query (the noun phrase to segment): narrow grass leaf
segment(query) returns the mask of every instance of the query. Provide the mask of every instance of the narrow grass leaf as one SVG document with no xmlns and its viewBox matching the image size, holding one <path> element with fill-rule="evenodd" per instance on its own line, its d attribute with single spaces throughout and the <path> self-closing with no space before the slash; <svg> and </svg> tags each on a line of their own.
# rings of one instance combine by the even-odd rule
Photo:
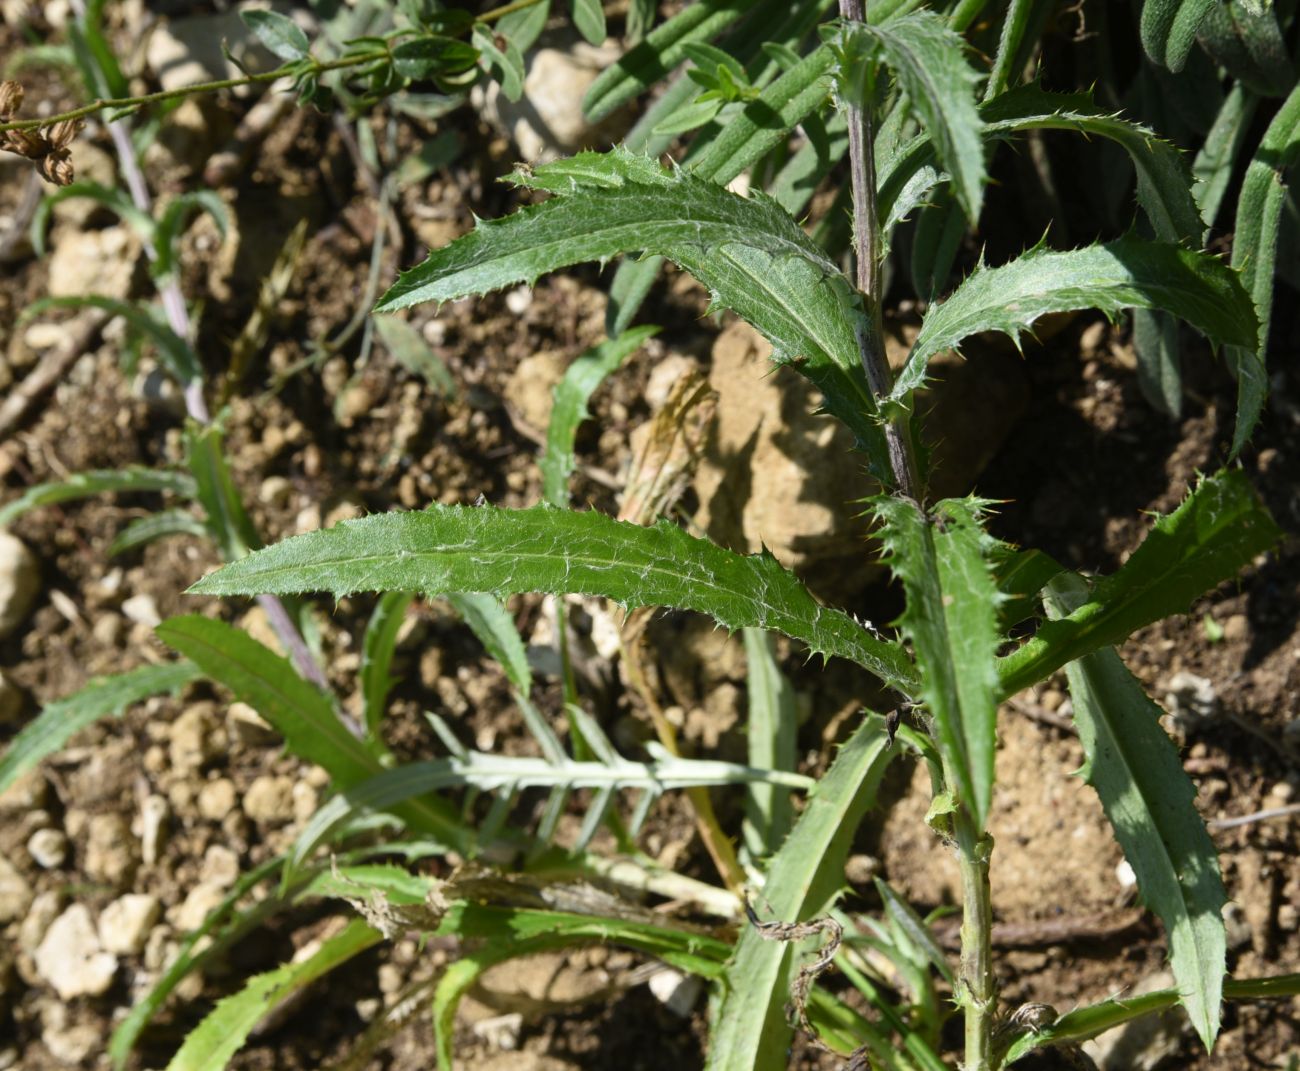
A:
<svg viewBox="0 0 1300 1071">
<path fill-rule="evenodd" d="M 362 645 L 361 665 L 359 674 L 363 705 L 363 723 L 372 746 L 381 741 L 381 725 L 386 710 L 388 695 L 395 681 L 390 672 L 398 633 L 414 596 L 411 592 L 387 591 L 380 596 L 368 622 Z"/>
<path fill-rule="evenodd" d="M 1140 36 L 1146 54 L 1153 61 L 1174 72 L 1181 71 L 1195 43 L 1198 30 L 1218 0 L 1144 0 L 1140 20 Z"/>
<path fill-rule="evenodd" d="M 934 146 L 940 164 L 952 178 L 955 195 L 972 226 L 978 222 L 986 177 L 981 115 L 977 106 L 976 87 L 982 78 L 967 59 L 965 42 L 939 15 L 929 11 L 917 11 L 879 24 L 857 23 L 843 29 L 839 45 L 845 65 L 850 67 L 884 60 L 917 113 Z M 845 72 L 849 87 L 860 83 L 851 70 Z"/>
<path fill-rule="evenodd" d="M 978 267 L 943 303 L 929 309 L 906 364 L 894 387 L 892 398 L 900 402 L 925 383 L 929 359 L 941 351 L 957 347 L 968 336 L 985 331 L 1001 331 L 1017 341 L 1042 315 L 1095 307 L 1112 317 L 1125 308 L 1162 309 L 1185 320 L 1216 344 L 1253 346 L 1259 328 L 1253 305 L 1236 272 L 1215 257 L 1178 246 L 1129 236 L 1110 243 L 1062 252 L 1037 247 L 1008 264 L 996 268 Z"/>
<path fill-rule="evenodd" d="M 769 867 L 761 905 L 773 918 L 788 922 L 807 921 L 826 913 L 844 884 L 844 865 L 859 823 L 875 801 L 877 789 L 891 756 L 882 719 L 868 715 L 839 753 Z M 742 932 L 734 954 L 728 964 L 706 1065 L 708 1071 L 785 1071 L 793 1031 L 784 1010 L 795 969 L 793 945 L 769 940 L 749 925 Z"/>
<path fill-rule="evenodd" d="M 578 428 L 588 417 L 587 402 L 600 384 L 647 340 L 660 330 L 656 326 L 641 326 L 612 337 L 584 352 L 568 367 L 562 380 L 554 389 L 554 402 L 548 427 L 545 451 L 540 463 L 544 500 L 553 506 L 567 508 L 569 504 L 569 480 L 575 468 L 574 445 Z"/>
<path fill-rule="evenodd" d="M 394 316 L 375 316 L 372 320 L 380 339 L 392 357 L 407 370 L 421 377 L 431 389 L 447 398 L 455 398 L 458 392 L 455 380 L 448 368 L 416 328 L 401 318 Z"/>
<path fill-rule="evenodd" d="M 922 681 L 921 695 L 935 723 L 937 740 L 947 771 L 976 824 L 982 830 L 989 814 L 994 774 L 997 674 L 994 660 L 999 640 L 996 613 L 1000 597 L 990 561 L 995 542 L 984 532 L 980 522 L 981 503 L 974 500 L 944 500 L 927 516 L 911 501 L 879 497 L 873 507 L 883 524 L 879 534 L 890 569 L 903 583 L 907 596 L 906 609 L 897 623 L 913 643 Z"/>
<path fill-rule="evenodd" d="M 111 557 L 144 545 L 157 539 L 175 535 L 187 535 L 206 539 L 211 535 L 207 525 L 188 510 L 176 509 L 158 511 L 132 521 L 118 533 L 108 547 L 107 553 Z"/>
<path fill-rule="evenodd" d="M 155 224 L 151 216 L 137 208 L 126 191 L 87 180 L 81 180 L 56 190 L 43 197 L 34 214 L 29 229 L 30 242 L 37 256 L 44 257 L 47 252 L 46 234 L 54 208 L 63 201 L 75 198 L 86 198 L 96 201 L 116 213 L 143 241 L 152 242 Z"/>
<path fill-rule="evenodd" d="M 186 433 L 189 464 L 195 482 L 196 496 L 206 512 L 209 531 L 227 560 L 234 560 L 261 546 L 261 541 L 234 482 L 224 448 L 224 432 L 218 423 L 205 426 L 191 424 Z"/>
<path fill-rule="evenodd" d="M 203 674 L 197 665 L 185 660 L 145 666 L 118 675 L 94 679 L 76 693 L 49 704 L 14 737 L 0 761 L 0 794 L 45 758 L 61 749 L 73 735 L 104 717 L 119 716 L 132 704 L 156 695 L 172 693 Z"/>
<path fill-rule="evenodd" d="M 1277 239 L 1287 190 L 1283 177 L 1300 153 L 1300 85 L 1296 86 L 1273 118 L 1246 173 L 1237 207 L 1232 263 L 1239 270 L 1258 311 L 1259 323 L 1257 338 L 1228 349 L 1228 358 L 1234 366 L 1238 381 L 1238 408 L 1231 455 L 1235 457 L 1247 442 L 1259 418 L 1268 388 L 1265 358 L 1268 344 L 1277 250 Z"/>
<path fill-rule="evenodd" d="M 521 695 L 526 696 L 531 692 L 532 678 L 525 647 L 513 618 L 498 598 L 479 592 L 452 592 L 447 598 L 488 652 L 503 668 L 509 681 Z"/>
<path fill-rule="evenodd" d="M 745 628 L 743 634 L 747 665 L 748 716 L 745 722 L 749 765 L 756 768 L 794 771 L 797 761 L 796 749 L 797 721 L 793 688 L 777 663 L 771 637 L 759 628 Z M 744 840 L 754 858 L 761 858 L 775 851 L 789 833 L 794 816 L 788 792 L 771 784 L 754 783 L 750 786 L 746 801 Z"/>
<path fill-rule="evenodd" d="M 118 470 L 95 470 L 79 473 L 62 480 L 35 485 L 26 489 L 19 496 L 0 508 L 0 527 L 5 527 L 34 508 L 87 497 L 106 492 L 166 492 L 192 499 L 196 494 L 196 484 L 190 476 L 184 473 L 139 467 Z"/>
<path fill-rule="evenodd" d="M 220 621 L 194 615 L 167 619 L 155 631 L 164 642 L 191 658 L 205 673 L 254 708 L 285 738 L 286 746 L 295 754 L 328 770 L 337 788 L 345 789 L 381 771 L 381 767 L 366 745 L 354 737 L 341 722 L 330 698 L 295 672 L 290 662 L 246 634 Z M 464 849 L 471 837 L 447 802 L 441 800 L 423 800 L 395 810 L 410 827 L 437 836 L 454 848 Z"/>
<path fill-rule="evenodd" d="M 425 263 L 403 273 L 379 303 L 383 311 L 427 301 L 446 301 L 536 279 L 541 274 L 584 261 L 605 260 L 621 253 L 640 252 L 664 255 L 692 274 L 709 289 L 716 305 L 733 309 L 773 342 L 775 360 L 792 364 L 824 393 L 826 409 L 847 424 L 878 467 L 884 464 L 883 437 L 874 418 L 875 403 L 860 364 L 854 330 L 864 319 L 861 299 L 836 266 L 781 207 L 760 192 L 744 199 L 686 171 L 666 172 L 653 161 L 618 150 L 607 154 L 585 153 L 514 177 L 524 185 L 553 192 L 553 199 L 500 220 L 480 222 L 475 231 L 430 254 Z"/>
<path fill-rule="evenodd" d="M 1066 665 L 1075 722 L 1086 757 L 1082 773 L 1097 792 L 1120 845 L 1135 874 L 1142 901 L 1162 919 L 1168 936 L 1171 967 L 1184 1005 L 1207 1050 L 1211 1049 L 1219 1029 L 1222 986 L 1226 970 L 1226 932 L 1220 911 L 1227 899 L 1214 846 L 1195 805 L 1196 789 L 1185 772 L 1176 747 L 1158 723 L 1163 711 L 1148 697 L 1113 649 L 1107 648 Z M 1074 577 L 1061 577 L 1051 583 L 1047 603 L 1050 616 L 1064 617 L 1088 598 L 1086 584 Z"/>
<path fill-rule="evenodd" d="M 1202 480 L 1174 512 L 1157 520 L 1149 535 L 1119 570 L 1095 583 L 1093 596 L 1064 618 L 1043 624 L 1033 638 L 998 662 L 1003 698 L 1045 678 L 1056 669 L 1099 648 L 1117 645 L 1142 626 L 1185 611 L 1195 598 L 1231 577 L 1276 543 L 1281 534 L 1241 470 L 1226 469 Z"/>
<path fill-rule="evenodd" d="M 265 1015 L 294 993 L 383 940 L 383 936 L 361 920 L 355 918 L 339 933 L 322 943 L 313 954 L 302 960 L 253 977 L 240 992 L 220 1001 L 210 1014 L 186 1036 L 185 1042 L 168 1065 L 167 1071 L 221 1071 Z"/>
<path fill-rule="evenodd" d="M 807 644 L 816 653 L 846 657 L 871 670 L 892 686 L 909 691 L 916 677 L 900 645 L 881 639 L 841 611 L 819 605 L 804 586 L 767 553 L 745 557 L 689 535 L 665 520 L 651 527 L 617 521 L 596 512 L 566 512 L 545 505 L 523 510 L 435 505 L 422 512 L 384 514 L 344 522 L 331 529 L 294 537 L 208 575 L 191 589 L 195 593 L 223 595 L 328 591 L 339 596 L 359 591 L 417 590 L 429 595 L 481 590 L 500 596 L 530 591 L 603 595 L 629 607 L 645 605 L 695 610 L 711 615 L 730 629 L 754 626 L 778 630 Z"/>
</svg>

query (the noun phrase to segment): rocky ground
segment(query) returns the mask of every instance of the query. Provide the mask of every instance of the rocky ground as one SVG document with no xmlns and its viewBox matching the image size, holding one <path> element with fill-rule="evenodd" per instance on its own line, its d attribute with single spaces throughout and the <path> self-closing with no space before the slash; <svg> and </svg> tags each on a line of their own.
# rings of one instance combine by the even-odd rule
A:
<svg viewBox="0 0 1300 1071">
<path fill-rule="evenodd" d="M 211 181 L 233 219 L 224 239 L 206 217 L 186 233 L 182 269 L 215 399 L 233 351 L 253 347 L 225 418 L 236 482 L 267 541 L 364 513 L 443 502 L 531 505 L 540 495 L 536 458 L 553 386 L 572 357 L 603 336 L 604 277 L 589 269 L 475 302 L 415 311 L 408 324 L 440 371 L 421 375 L 392 339 L 322 349 L 364 306 L 376 230 L 388 228 L 377 281 L 514 202 L 495 181 L 531 145 L 516 121 L 485 100 L 438 125 L 447 156 L 435 171 L 409 163 L 431 134 L 412 120 L 373 122 L 385 168 L 406 175 L 388 207 L 346 124 L 280 107 L 243 159 L 212 173 L 252 100 L 188 102 L 170 114 L 144 156 L 145 177 L 161 199 Z M 329 790 L 324 774 L 289 757 L 254 712 L 204 684 L 91 727 L 0 798 L 0 1068 L 106 1067 L 105 1039 L 238 877 L 285 847 Z M 927 426 L 938 456 L 940 491 L 999 499 L 995 533 L 1080 569 L 1109 571 L 1142 539 L 1148 511 L 1171 510 L 1196 474 L 1221 464 L 1231 429 L 1233 383 L 1208 353 L 1191 350 L 1185 417 L 1170 422 L 1142 400 L 1125 330 L 1079 316 L 1022 358 L 991 342 L 947 363 Z M 614 513 L 652 417 L 687 374 L 704 375 L 716 396 L 701 417 L 695 468 L 679 512 L 736 550 L 768 547 L 824 597 L 874 620 L 888 620 L 898 601 L 866 548 L 855 502 L 871 489 L 801 379 L 768 371 L 764 346 L 745 325 L 705 315 L 706 297 L 689 278 L 666 273 L 641 316 L 663 331 L 601 389 L 580 439 L 575 501 Z M 1300 785 L 1296 542 L 1291 535 L 1240 579 L 1129 641 L 1122 654 L 1164 706 L 1221 853 L 1230 895 L 1231 970 L 1242 977 L 1300 969 L 1300 866 L 1294 817 L 1229 822 L 1290 803 Z M 71 343 L 65 372 L 0 434 L 0 504 L 33 484 L 89 469 L 176 462 L 183 418 L 176 391 L 147 356 L 129 371 L 122 327 L 82 312 L 19 317 L 37 297 L 91 293 L 146 300 L 152 293 L 137 234 L 93 202 L 74 198 L 53 209 L 48 254 L 37 256 L 26 236 L 36 185 L 23 160 L 0 156 L 0 394 L 11 398 Z M 1008 1002 L 1047 1001 L 1058 1008 L 1168 984 L 1159 925 L 1135 906 L 1133 885 L 1091 790 L 1072 774 L 1082 759 L 1059 680 L 1001 710 L 993 881 L 1001 979 Z M 104 675 L 169 657 L 151 633 L 160 618 L 206 606 L 181 592 L 219 560 L 211 544 L 184 535 L 111 557 L 107 546 L 126 523 L 159 507 L 159 496 L 122 495 L 40 508 L 0 535 L 0 745 L 49 703 Z M 458 1039 L 461 1066 L 478 1071 L 701 1067 L 707 1002 L 654 981 L 628 953 L 596 948 L 517 963 L 486 978 L 464 1007 Z M 433 1058 L 427 1004 L 388 1016 L 446 962 L 446 951 L 405 940 L 360 957 L 298 1007 L 263 1023 L 233 1067 L 426 1069 Z M 528 748 L 503 677 L 452 613 L 437 601 L 416 603 L 400 644 L 391 740 L 404 755 L 428 754 L 419 712 L 436 710 L 483 750 Z M 689 615 L 662 615 L 651 627 L 655 688 L 693 750 L 732 759 L 744 757 L 745 663 L 741 644 Z M 850 908 L 876 910 L 870 878 L 880 874 L 923 911 L 955 902 L 956 870 L 922 822 L 929 790 L 921 771 L 899 767 L 887 785 L 886 805 L 861 831 L 848 874 Z M 1102 1068 L 1285 1068 L 1300 1051 L 1295 1001 L 1231 1006 L 1218 1052 L 1204 1057 L 1179 1015 L 1097 1044 Z M 134 1066 L 159 1068 L 216 999 L 334 930 L 338 916 L 311 906 L 279 916 L 179 990 L 143 1041 Z M 1246 468 L 1285 530 L 1300 522 L 1300 381 L 1283 365 Z M 782 663 L 797 688 L 803 768 L 817 774 L 872 688 L 843 665 L 820 670 L 783 643 Z M 216 25 L 177 18 L 137 44 L 140 67 L 165 85 L 192 80 Z M 369 600 L 358 597 L 318 615 L 331 684 L 352 697 Z M 651 817 L 643 847 L 666 864 L 710 880 L 710 865 L 681 801 L 665 799 Z M 590 706 L 617 739 L 638 737 L 645 712 L 597 656 Z M 94 130 L 73 151 L 78 174 L 112 186 L 121 180 L 107 136 Z M 526 597 L 510 607 L 538 648 L 548 643 L 546 604 Z M 30 69 L 28 99 L 68 104 L 72 92 L 44 68 Z M 1297 319 L 1281 300 L 1274 352 L 1295 350 Z M 274 643 L 262 611 L 229 604 L 222 612 Z M 902 353 L 916 317 L 898 308 L 889 325 Z M 585 76 L 551 56 L 571 97 Z M 810 1047 L 791 1066 L 833 1066 Z M 9 3 L 0 46 L 18 47 Z M 274 275 L 275 298 L 259 312 L 258 289 Z M 555 150 L 585 135 L 550 130 Z M 143 7 L 125 3 L 123 18 L 145 24 Z M 537 698 L 550 711 L 559 703 L 553 683 Z M 719 793 L 724 822 L 740 803 Z"/>
</svg>

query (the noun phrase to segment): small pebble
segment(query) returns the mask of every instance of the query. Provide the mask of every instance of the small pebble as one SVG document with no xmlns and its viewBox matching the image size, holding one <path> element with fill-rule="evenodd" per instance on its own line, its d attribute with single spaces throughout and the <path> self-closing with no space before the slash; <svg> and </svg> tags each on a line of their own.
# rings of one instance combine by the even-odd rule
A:
<svg viewBox="0 0 1300 1071">
<path fill-rule="evenodd" d="M 0 925 L 23 917 L 34 900 L 32 890 L 24 875 L 4 856 L 0 854 Z"/>
<path fill-rule="evenodd" d="M 155 794 L 147 797 L 141 804 L 141 858 L 146 865 L 155 865 L 166 841 L 171 810 L 167 800 L 161 796 Z"/>
<path fill-rule="evenodd" d="M 129 878 L 136 865 L 135 849 L 136 843 L 125 820 L 120 815 L 111 813 L 92 816 L 89 823 L 84 865 L 85 872 L 90 878 L 115 886 L 122 884 Z"/>
<path fill-rule="evenodd" d="M 259 775 L 251 784 L 245 794 L 242 803 L 244 813 L 254 822 L 264 825 L 285 823 L 293 818 L 292 780 L 286 776 Z"/>
<path fill-rule="evenodd" d="M 34 954 L 36 969 L 41 978 L 51 985 L 62 1000 L 66 1001 L 81 996 L 95 996 L 103 994 L 110 986 L 117 968 L 117 958 L 103 949 L 88 909 L 82 904 L 72 904 L 51 923 Z"/>
<path fill-rule="evenodd" d="M 225 845 L 211 845 L 205 853 L 200 874 L 200 881 L 225 889 L 234 885 L 240 874 L 240 863 L 238 854 Z"/>
<path fill-rule="evenodd" d="M 273 727 L 262 718 L 255 709 L 243 702 L 235 702 L 229 707 L 226 717 L 227 728 L 232 739 L 240 744 L 251 747 L 268 745 L 276 742 L 279 738 Z"/>
<path fill-rule="evenodd" d="M 143 625 L 149 628 L 155 628 L 162 620 L 153 596 L 146 593 L 140 593 L 125 600 L 122 604 L 122 612 L 126 618 L 135 623 Z"/>
<path fill-rule="evenodd" d="M 106 951 L 119 955 L 136 955 L 142 952 L 151 931 L 161 914 L 161 906 L 157 897 L 149 894 L 132 893 L 123 896 L 107 905 L 101 913 L 98 926 L 99 940 Z"/>
<path fill-rule="evenodd" d="M 1117 866 L 1115 871 L 1117 880 L 1122 888 L 1133 888 L 1136 884 L 1136 876 L 1132 867 L 1127 860 L 1122 860 Z"/>
<path fill-rule="evenodd" d="M 169 750 L 172 767 L 182 772 L 198 769 L 216 755 L 216 748 L 213 733 L 215 722 L 209 710 L 203 706 L 194 706 L 183 712 L 172 725 Z"/>
<path fill-rule="evenodd" d="M 27 841 L 28 854 L 37 865 L 44 869 L 54 869 L 62 866 L 66 858 L 68 849 L 68 839 L 63 830 L 48 828 L 37 830 Z"/>
<path fill-rule="evenodd" d="M 208 782 L 200 789 L 197 802 L 200 815 L 207 820 L 219 822 L 234 809 L 237 801 L 234 783 L 229 778 L 221 778 Z"/>
</svg>

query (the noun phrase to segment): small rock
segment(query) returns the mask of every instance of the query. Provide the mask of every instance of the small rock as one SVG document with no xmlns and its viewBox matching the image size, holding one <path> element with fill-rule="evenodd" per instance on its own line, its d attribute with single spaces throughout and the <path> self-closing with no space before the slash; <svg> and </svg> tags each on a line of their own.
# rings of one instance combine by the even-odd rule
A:
<svg viewBox="0 0 1300 1071">
<path fill-rule="evenodd" d="M 94 815 L 89 823 L 84 865 L 85 873 L 94 880 L 117 886 L 128 880 L 136 865 L 135 841 L 125 820 L 117 813 Z"/>
<path fill-rule="evenodd" d="M 242 702 L 234 702 L 228 709 L 226 723 L 231 738 L 246 746 L 263 746 L 275 743 L 280 739 L 274 728 L 251 706 Z"/>
<path fill-rule="evenodd" d="M 27 850 L 29 855 L 36 864 L 44 869 L 54 869 L 62 866 L 66 858 L 68 849 L 68 838 L 62 830 L 50 828 L 35 831 L 27 842 Z"/>
<path fill-rule="evenodd" d="M 111 612 L 104 612 L 97 616 L 92 626 L 92 634 L 97 643 L 106 647 L 115 647 L 120 642 L 124 627 L 124 620 L 121 615 Z"/>
<path fill-rule="evenodd" d="M 117 968 L 117 957 L 103 950 L 88 909 L 83 904 L 72 904 L 50 926 L 35 953 L 36 968 L 40 976 L 53 987 L 62 1000 L 70 1000 L 79 996 L 95 996 L 103 994 L 110 986 Z"/>
<path fill-rule="evenodd" d="M 119 955 L 137 955 L 143 951 L 151 930 L 157 922 L 161 913 L 161 906 L 157 897 L 150 894 L 131 893 L 123 896 L 107 905 L 100 915 L 98 931 L 101 944 L 106 951 Z"/>
<path fill-rule="evenodd" d="M 1210 680 L 1186 671 L 1180 671 L 1169 679 L 1165 687 L 1165 703 L 1177 730 L 1185 734 L 1192 732 L 1213 723 L 1219 717 L 1220 705 L 1214 685 Z"/>
<path fill-rule="evenodd" d="M 48 793 L 48 786 L 45 778 L 39 769 L 33 769 L 19 777 L 0 794 L 0 814 L 29 812 L 43 807 Z"/>
<path fill-rule="evenodd" d="M 33 902 L 32 890 L 24 875 L 7 859 L 0 854 L 0 925 L 23 917 Z"/>
<path fill-rule="evenodd" d="M 258 494 L 259 500 L 265 504 L 280 507 L 287 506 L 292 495 L 292 485 L 289 480 L 282 476 L 273 475 L 266 478 L 261 483 Z"/>
<path fill-rule="evenodd" d="M 316 788 L 304 781 L 299 781 L 294 783 L 292 791 L 293 812 L 295 821 L 304 825 L 315 813 L 319 806 L 319 795 Z"/>
<path fill-rule="evenodd" d="M 39 894 L 32 900 L 31 905 L 19 929 L 18 938 L 18 947 L 28 955 L 34 954 L 52 923 L 59 915 L 62 909 L 62 894 L 56 890 L 48 890 Z"/>
<path fill-rule="evenodd" d="M 1117 881 L 1122 888 L 1127 889 L 1135 887 L 1137 883 L 1136 875 L 1131 864 L 1124 858 L 1116 867 L 1115 872 Z"/>
<path fill-rule="evenodd" d="M 217 750 L 213 736 L 216 724 L 207 706 L 194 706 L 183 712 L 172 725 L 169 750 L 172 766 L 180 772 L 197 770 L 216 755 Z"/>
<path fill-rule="evenodd" d="M 200 881 L 225 889 L 234 885 L 240 874 L 240 863 L 238 854 L 224 845 L 212 845 L 205 853 L 200 873 Z"/>
<path fill-rule="evenodd" d="M 154 597 L 146 593 L 140 593 L 125 600 L 122 604 L 122 612 L 129 620 L 146 626 L 153 629 L 162 621 Z"/>
<path fill-rule="evenodd" d="M 553 403 L 552 389 L 562 379 L 568 362 L 563 352 L 544 350 L 525 357 L 507 381 L 504 390 L 504 397 L 509 406 L 528 427 L 542 432 L 548 427 Z"/>
<path fill-rule="evenodd" d="M 214 909 L 225 899 L 226 889 L 208 882 L 201 882 L 193 887 L 182 903 L 168 912 L 169 921 L 179 932 L 188 932 L 198 929 Z"/>
<path fill-rule="evenodd" d="M 155 794 L 147 797 L 141 804 L 141 827 L 140 840 L 142 861 L 147 865 L 155 865 L 166 839 L 168 823 L 170 816 L 170 806 L 164 797 Z"/>
<path fill-rule="evenodd" d="M 207 820 L 219 822 L 234 809 L 236 802 L 236 791 L 233 782 L 227 778 L 220 778 L 206 783 L 199 792 L 197 804 L 200 815 Z"/>
<path fill-rule="evenodd" d="M 356 499 L 351 497 L 345 497 L 329 508 L 322 522 L 323 527 L 329 528 L 343 521 L 356 519 L 365 516 L 366 511 L 364 505 Z"/>
<path fill-rule="evenodd" d="M 0 529 L 0 639 L 10 636 L 27 617 L 40 587 L 39 565 L 30 550 L 17 538 Z"/>
<path fill-rule="evenodd" d="M 250 785 L 242 801 L 243 811 L 253 821 L 261 825 L 283 824 L 293 818 L 293 780 L 284 776 L 260 775 Z"/>
<path fill-rule="evenodd" d="M 648 987 L 656 998 L 671 1012 L 681 1018 L 689 1018 L 701 994 L 703 983 L 699 976 L 687 975 L 672 968 L 665 968 L 652 975 L 648 983 Z"/>
<path fill-rule="evenodd" d="M 53 247 L 50 254 L 48 290 L 51 296 L 61 297 L 99 294 L 120 300 L 128 297 L 140 248 L 139 238 L 123 223 L 102 229 L 65 232 Z"/>
<path fill-rule="evenodd" d="M 1223 637 L 1225 641 L 1230 642 L 1245 640 L 1249 634 L 1249 623 L 1245 614 L 1234 614 L 1223 623 Z"/>
<path fill-rule="evenodd" d="M 41 1040 L 54 1058 L 65 1065 L 84 1066 L 87 1059 L 102 1046 L 102 1030 L 92 1022 L 69 1023 L 70 1011 L 65 1004 L 48 1000 L 41 1003 L 40 1016 L 42 1029 Z"/>
</svg>

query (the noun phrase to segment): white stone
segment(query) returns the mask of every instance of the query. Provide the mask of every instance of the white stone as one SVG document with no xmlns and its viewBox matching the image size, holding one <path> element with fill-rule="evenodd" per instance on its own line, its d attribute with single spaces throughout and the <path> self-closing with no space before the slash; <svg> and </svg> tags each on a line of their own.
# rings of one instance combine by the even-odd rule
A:
<svg viewBox="0 0 1300 1071">
<path fill-rule="evenodd" d="M 99 940 L 106 951 L 120 955 L 135 955 L 142 952 L 151 930 L 160 917 L 161 907 L 158 898 L 149 894 L 132 893 L 123 896 L 107 905 L 101 913 L 98 926 Z"/>
<path fill-rule="evenodd" d="M 146 865 L 152 865 L 156 863 L 166 839 L 168 822 L 170 815 L 170 806 L 164 797 L 155 794 L 147 797 L 141 804 L 141 858 Z"/>
<path fill-rule="evenodd" d="M 110 986 L 117 968 L 117 958 L 103 949 L 88 909 L 83 904 L 72 904 L 50 926 L 35 953 L 35 964 L 40 977 L 52 986 L 60 998 L 66 1001 L 81 996 L 102 995 Z"/>
<path fill-rule="evenodd" d="M 193 887 L 183 903 L 170 910 L 168 914 L 169 920 L 177 931 L 184 933 L 198 929 L 210 914 L 226 897 L 226 889 L 208 882 L 201 882 Z"/>
<path fill-rule="evenodd" d="M 205 707 L 198 706 L 187 709 L 172 724 L 169 750 L 172 766 L 179 772 L 191 771 L 199 768 L 215 755 L 215 744 L 212 737 L 215 724 L 211 715 Z"/>
<path fill-rule="evenodd" d="M 161 622 L 161 617 L 153 596 L 146 593 L 140 593 L 125 600 L 122 604 L 122 613 L 131 621 L 153 628 Z"/>
<path fill-rule="evenodd" d="M 136 843 L 125 820 L 117 813 L 94 815 L 89 822 L 84 864 L 86 874 L 92 879 L 116 886 L 124 883 L 128 879 L 136 864 Z"/>
<path fill-rule="evenodd" d="M 200 815 L 207 820 L 219 822 L 234 809 L 237 801 L 235 786 L 229 778 L 218 778 L 203 785 L 199 792 L 197 803 Z"/>
<path fill-rule="evenodd" d="M 261 775 L 252 782 L 242 801 L 244 813 L 253 821 L 260 824 L 275 824 L 289 821 L 293 817 L 292 780 L 283 776 Z"/>
<path fill-rule="evenodd" d="M 226 719 L 227 727 L 231 738 L 247 746 L 263 746 L 277 741 L 278 737 L 275 731 L 255 709 L 243 702 L 235 702 L 230 705 Z"/>
<path fill-rule="evenodd" d="M 128 297 L 140 248 L 139 240 L 124 223 L 103 229 L 65 232 L 52 248 L 49 260 L 49 292 L 51 296 L 81 296 L 95 293 L 122 300 Z"/>
<path fill-rule="evenodd" d="M 32 901 L 29 909 L 19 928 L 18 939 L 18 947 L 25 953 L 29 955 L 33 954 L 43 939 L 50 926 L 59 915 L 62 909 L 62 894 L 56 890 L 48 890 L 37 895 Z"/>
<path fill-rule="evenodd" d="M 1130 863 L 1126 860 L 1121 860 L 1117 866 L 1115 871 L 1117 880 L 1121 887 L 1126 889 L 1135 887 L 1137 882 L 1135 873 Z"/>
<path fill-rule="evenodd" d="M 238 853 L 223 845 L 211 845 L 204 856 L 200 873 L 200 881 L 225 889 L 234 885 L 240 875 L 240 863 Z"/>
<path fill-rule="evenodd" d="M 27 617 L 40 587 L 39 564 L 28 548 L 17 538 L 0 529 L 0 640 L 12 634 Z"/>
<path fill-rule="evenodd" d="M 702 990 L 702 982 L 698 977 L 684 974 L 674 969 L 666 968 L 653 973 L 648 982 L 648 986 L 655 997 L 672 1013 L 682 1018 L 689 1018 Z"/>
<path fill-rule="evenodd" d="M 44 869 L 54 869 L 62 866 L 67 856 L 68 838 L 62 830 L 50 828 L 36 830 L 28 840 L 26 847 L 29 855 L 36 864 Z"/>
<path fill-rule="evenodd" d="M 0 925 L 23 917 L 32 903 L 33 897 L 32 889 L 24 876 L 8 859 L 0 854 Z"/>
</svg>

